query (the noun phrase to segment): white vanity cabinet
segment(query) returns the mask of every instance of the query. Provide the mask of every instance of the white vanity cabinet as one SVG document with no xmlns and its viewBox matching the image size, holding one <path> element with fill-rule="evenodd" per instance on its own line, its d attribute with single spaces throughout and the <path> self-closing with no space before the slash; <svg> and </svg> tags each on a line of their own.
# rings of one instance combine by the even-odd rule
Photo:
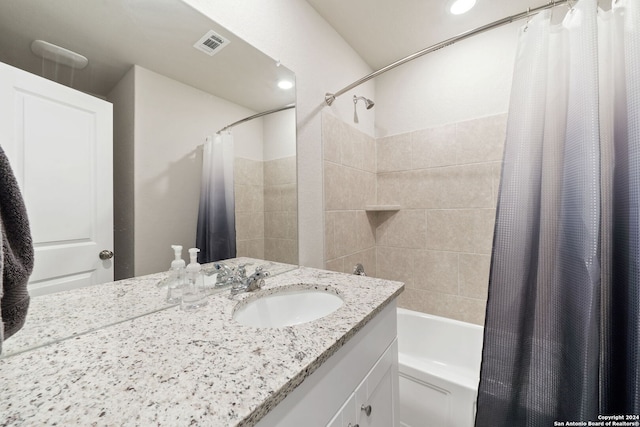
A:
<svg viewBox="0 0 640 427">
<path fill-rule="evenodd" d="M 357 424 L 361 427 L 376 427 L 397 426 L 398 404 L 398 348 L 396 339 L 377 363 L 355 392 L 358 417 Z"/>
<path fill-rule="evenodd" d="M 336 353 L 331 356 L 312 374 L 307 378 L 288 396 L 258 422 L 257 427 L 357 427 L 399 427 L 397 331 L 396 302 L 392 301 L 341 347 Z"/>
<path fill-rule="evenodd" d="M 398 371 L 397 341 L 395 339 L 341 409 L 326 427 L 380 427 L 397 426 L 398 404 L 397 379 Z"/>
<path fill-rule="evenodd" d="M 356 398 L 354 393 L 334 417 L 326 427 L 357 427 L 357 415 Z"/>
</svg>

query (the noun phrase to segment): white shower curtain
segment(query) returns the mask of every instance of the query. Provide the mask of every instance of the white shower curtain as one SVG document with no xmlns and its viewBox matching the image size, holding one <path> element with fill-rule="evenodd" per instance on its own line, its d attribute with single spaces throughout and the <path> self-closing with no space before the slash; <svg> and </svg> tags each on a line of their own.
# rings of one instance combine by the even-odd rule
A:
<svg viewBox="0 0 640 427">
<path fill-rule="evenodd" d="M 541 12 L 521 30 L 515 65 L 493 249 L 476 426 L 545 426 L 560 422 L 598 421 L 598 415 L 631 415 L 640 413 L 640 142 L 640 1 L 618 0 L 608 13 L 598 9 L 597 0 L 581 0 L 568 12 L 561 26 L 550 25 L 551 11 Z"/>
<path fill-rule="evenodd" d="M 236 257 L 234 178 L 234 149 L 233 136 L 229 131 L 221 134 L 216 134 L 214 138 L 207 137 L 204 147 L 200 202 L 197 226 L 196 246 L 200 249 L 197 260 L 201 263 L 206 263 Z"/>
</svg>

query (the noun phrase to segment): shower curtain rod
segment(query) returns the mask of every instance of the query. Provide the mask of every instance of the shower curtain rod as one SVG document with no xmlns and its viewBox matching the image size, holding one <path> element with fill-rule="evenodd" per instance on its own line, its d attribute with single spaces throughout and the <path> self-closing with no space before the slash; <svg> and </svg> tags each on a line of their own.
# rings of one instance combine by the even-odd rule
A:
<svg viewBox="0 0 640 427">
<path fill-rule="evenodd" d="M 469 30 L 451 38 L 428 47 L 390 64 L 362 78 L 334 93 L 326 93 L 325 98 L 326 104 L 330 106 L 337 97 L 354 88 L 390 70 L 422 56 L 478 34 L 528 17 L 543 10 L 549 9 L 563 4 L 572 3 L 572 0 L 553 0 L 545 5 L 529 9 L 521 13 L 504 18 L 474 29 Z"/>
<path fill-rule="evenodd" d="M 265 115 L 271 114 L 293 108 L 295 108 L 295 102 L 282 107 L 269 110 L 244 118 L 226 126 L 216 132 L 218 134 L 239 124 L 261 117 Z"/>
</svg>

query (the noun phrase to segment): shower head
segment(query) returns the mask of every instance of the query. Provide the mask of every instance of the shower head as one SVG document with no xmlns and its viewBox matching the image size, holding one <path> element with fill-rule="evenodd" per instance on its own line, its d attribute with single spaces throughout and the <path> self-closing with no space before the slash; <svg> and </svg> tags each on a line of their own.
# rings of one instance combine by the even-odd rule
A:
<svg viewBox="0 0 640 427">
<path fill-rule="evenodd" d="M 374 107 L 375 103 L 373 101 L 362 96 L 358 97 L 355 94 L 354 97 L 354 104 L 358 102 L 358 100 L 362 100 L 365 102 L 365 106 L 367 110 L 368 110 Z"/>
<path fill-rule="evenodd" d="M 363 100 L 365 104 L 366 109 L 368 110 L 374 107 L 374 102 L 369 99 L 366 98 L 361 96 L 359 97 L 355 95 L 353 96 L 354 108 L 354 123 L 359 123 L 358 117 L 357 114 L 357 108 L 356 108 L 358 100 Z"/>
</svg>

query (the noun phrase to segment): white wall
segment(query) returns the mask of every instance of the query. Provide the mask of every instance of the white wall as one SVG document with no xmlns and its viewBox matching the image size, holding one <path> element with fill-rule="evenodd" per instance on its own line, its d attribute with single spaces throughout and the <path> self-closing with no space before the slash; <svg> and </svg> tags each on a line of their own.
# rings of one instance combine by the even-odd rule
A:
<svg viewBox="0 0 640 427">
<path fill-rule="evenodd" d="M 296 134 L 295 109 L 291 109 L 268 115 L 263 117 L 264 140 L 264 161 L 275 160 L 296 155 Z"/>
<path fill-rule="evenodd" d="M 171 244 L 180 244 L 186 249 L 195 246 L 197 217 L 199 201 L 202 164 L 202 145 L 208 135 L 235 121 L 256 113 L 250 110 L 140 67 L 135 66 L 135 207 L 135 276 L 167 270 L 172 259 Z M 257 120 L 234 129 L 234 140 L 258 142 L 261 147 L 257 150 L 239 143 L 236 149 L 236 155 L 249 155 L 257 151 L 257 158 L 262 161 L 262 122 Z"/>
<path fill-rule="evenodd" d="M 336 91 L 369 73 L 371 69 L 317 12 L 305 0 L 284 0 L 262 1 L 240 0 L 184 0 L 184 1 L 273 58 L 279 60 L 296 74 L 296 93 L 298 180 L 298 197 L 300 253 L 300 265 L 323 268 L 324 240 L 323 226 L 324 222 L 321 123 L 320 111 L 325 108 L 324 99 L 325 93 Z M 339 98 L 330 109 L 345 121 L 351 122 L 353 114 L 352 93 L 375 99 L 374 86 L 371 82 Z M 373 114 L 362 114 L 359 129 L 373 136 Z"/>
<path fill-rule="evenodd" d="M 376 137 L 382 137 L 506 112 L 508 108 L 513 66 L 518 38 L 518 30 L 525 22 L 519 21 L 470 38 L 412 61 L 376 78 Z"/>
</svg>

